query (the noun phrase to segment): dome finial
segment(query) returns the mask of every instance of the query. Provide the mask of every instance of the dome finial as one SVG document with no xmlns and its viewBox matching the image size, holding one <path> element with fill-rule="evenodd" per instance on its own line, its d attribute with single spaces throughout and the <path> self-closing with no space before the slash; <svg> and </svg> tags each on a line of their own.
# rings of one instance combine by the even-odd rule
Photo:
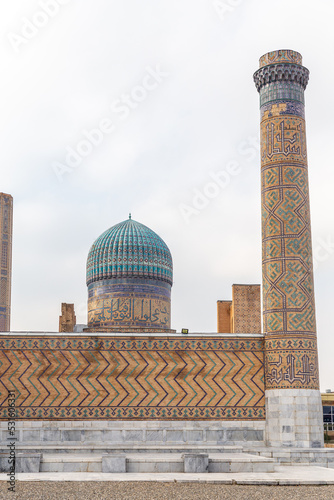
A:
<svg viewBox="0 0 334 500">
<path fill-rule="evenodd" d="M 129 220 L 133 219 L 132 218 L 132 216 L 130 212 L 129 214 Z"/>
</svg>

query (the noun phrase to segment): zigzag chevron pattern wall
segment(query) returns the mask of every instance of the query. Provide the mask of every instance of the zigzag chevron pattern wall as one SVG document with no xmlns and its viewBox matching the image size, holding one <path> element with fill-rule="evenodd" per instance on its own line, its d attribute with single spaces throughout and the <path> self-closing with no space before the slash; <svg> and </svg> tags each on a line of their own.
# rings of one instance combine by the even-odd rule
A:
<svg viewBox="0 0 334 500">
<path fill-rule="evenodd" d="M 1 392 L 0 419 L 7 419 L 8 413 L 7 399 L 9 390 L 15 392 L 17 418 L 26 420 L 47 419 L 71 420 L 80 419 L 119 419 L 186 420 L 221 419 L 253 420 L 265 418 L 264 397 L 264 380 L 263 339 L 254 337 L 221 339 L 211 338 L 158 337 L 93 337 L 11 336 L 0 339 L 0 370 Z"/>
</svg>

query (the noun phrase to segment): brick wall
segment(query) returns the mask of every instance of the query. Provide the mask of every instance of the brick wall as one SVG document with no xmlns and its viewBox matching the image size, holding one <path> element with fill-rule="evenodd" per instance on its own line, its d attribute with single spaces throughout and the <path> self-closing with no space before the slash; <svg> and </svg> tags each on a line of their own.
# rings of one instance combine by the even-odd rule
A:
<svg viewBox="0 0 334 500">
<path fill-rule="evenodd" d="M 246 333 L 248 334 L 261 332 L 261 308 L 260 285 L 242 285 L 234 284 L 232 287 L 232 309 L 231 314 L 233 322 L 233 328 L 232 333 Z"/>
<path fill-rule="evenodd" d="M 218 333 L 231 333 L 256 334 L 261 333 L 261 296 L 260 298 L 261 289 L 260 285 L 243 285 L 234 284 L 232 287 L 232 301 L 227 301 L 223 300 L 217 301 L 217 329 Z"/>
</svg>

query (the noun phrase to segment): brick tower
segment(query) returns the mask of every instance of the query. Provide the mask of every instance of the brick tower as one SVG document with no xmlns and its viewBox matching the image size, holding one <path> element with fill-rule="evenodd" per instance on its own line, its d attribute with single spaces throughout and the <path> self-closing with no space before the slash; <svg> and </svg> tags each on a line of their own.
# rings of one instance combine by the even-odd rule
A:
<svg viewBox="0 0 334 500">
<path fill-rule="evenodd" d="M 302 58 L 299 53 L 289 50 L 278 50 L 264 55 L 260 60 L 260 68 L 253 77 L 260 96 L 261 124 L 262 243 L 263 305 L 263 326 L 265 337 L 265 374 L 267 429 L 267 442 L 272 446 L 318 447 L 323 445 L 322 413 L 319 383 L 314 294 L 306 141 L 304 111 L 304 91 L 308 82 L 309 72 L 302 64 Z"/>
<path fill-rule="evenodd" d="M 12 260 L 12 234 L 13 212 L 13 199 L 11 195 L 0 193 L 0 249 L 1 253 L 0 272 L 1 272 L 0 279 L 0 332 L 10 332 L 11 299 L 11 282 Z"/>
</svg>

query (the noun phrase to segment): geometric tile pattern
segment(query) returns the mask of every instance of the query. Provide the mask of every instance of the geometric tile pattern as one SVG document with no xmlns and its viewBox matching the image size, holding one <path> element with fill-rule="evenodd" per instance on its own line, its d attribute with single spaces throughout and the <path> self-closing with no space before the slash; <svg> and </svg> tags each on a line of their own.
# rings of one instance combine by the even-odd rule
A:
<svg viewBox="0 0 334 500">
<path fill-rule="evenodd" d="M 303 98 L 296 105 L 295 92 L 297 85 L 302 96 L 308 77 L 308 70 L 300 66 L 293 72 L 294 67 L 289 63 L 300 61 L 298 53 L 279 51 L 270 53 L 262 60 L 262 64 L 268 64 L 254 75 L 260 94 L 266 92 L 266 102 L 261 108 L 261 177 L 262 199 L 262 227 L 263 311 L 263 325 L 266 336 L 266 388 L 303 388 L 318 389 L 318 374 L 312 255 L 306 141 Z M 282 93 L 271 92 L 271 86 L 277 89 L 277 85 L 281 85 Z M 278 83 L 279 70 L 282 76 Z M 266 82 L 261 83 L 265 75 Z M 291 61 L 284 61 L 290 57 Z"/>
<path fill-rule="evenodd" d="M 262 120 L 262 215 L 264 295 L 263 299 L 264 315 L 264 333 L 315 333 L 315 324 L 312 261 L 311 234 L 310 226 L 306 153 L 301 146 L 302 140 L 298 133 L 299 120 L 288 118 L 279 122 L 270 118 Z M 295 138 L 293 147 L 279 147 L 266 132 L 269 128 L 273 130 L 274 141 L 278 141 L 285 129 L 285 123 L 290 120 L 295 124 L 289 124 L 289 134 Z"/>
<path fill-rule="evenodd" d="M 0 420 L 8 419 L 8 391 L 13 391 L 16 396 L 15 405 L 18 419 L 26 420 L 33 419 L 74 420 L 78 419 L 173 420 L 211 420 L 252 420 L 265 418 L 263 339 L 248 337 L 244 339 L 236 338 L 221 339 L 217 338 L 147 337 L 136 338 L 116 336 L 100 337 L 39 337 L 35 335 L 30 337 L 14 335 L 0 339 Z"/>
<path fill-rule="evenodd" d="M 173 283 L 173 266 L 171 254 L 166 244 L 154 231 L 140 223 L 132 220 L 131 217 L 127 220 L 122 222 L 110 228 L 98 237 L 90 249 L 87 261 L 87 285 L 93 282 L 114 278 L 139 277 L 165 281 L 172 285 Z"/>
<path fill-rule="evenodd" d="M 261 332 L 261 289 L 260 285 L 240 285 L 234 284 L 232 287 L 232 303 L 233 325 L 232 333 L 242 333 L 249 334 Z"/>
</svg>

